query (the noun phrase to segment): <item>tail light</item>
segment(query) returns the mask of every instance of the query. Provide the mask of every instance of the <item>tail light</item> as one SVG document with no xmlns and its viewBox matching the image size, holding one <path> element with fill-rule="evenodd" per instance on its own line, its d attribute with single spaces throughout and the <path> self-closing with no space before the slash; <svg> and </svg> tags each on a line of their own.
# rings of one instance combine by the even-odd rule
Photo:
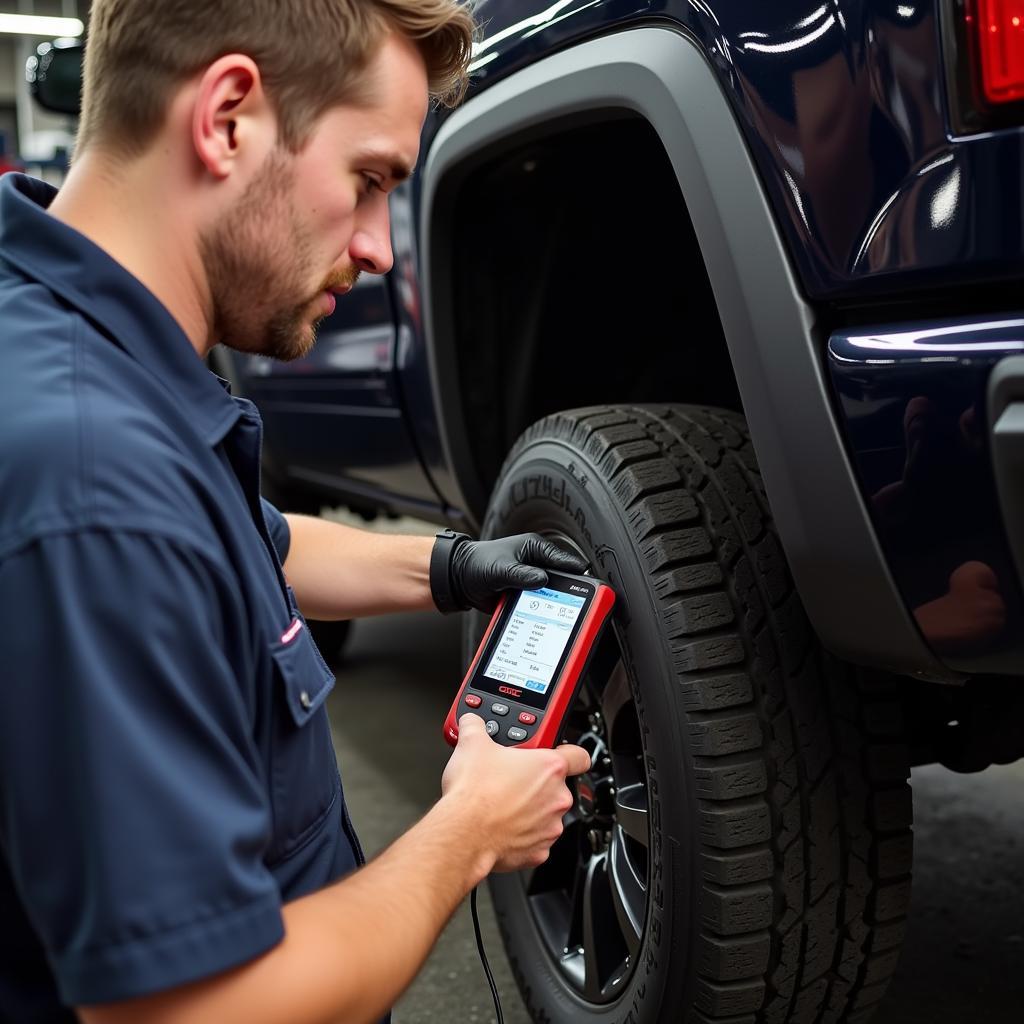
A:
<svg viewBox="0 0 1024 1024">
<path fill-rule="evenodd" d="M 954 131 L 962 134 L 1024 125 L 1024 0 L 941 0 L 941 23 L 949 102 Z"/>
<path fill-rule="evenodd" d="M 1024 99 L 1024 0 L 977 0 L 977 14 L 967 13 L 968 24 L 976 19 L 973 32 L 978 50 L 981 88 L 987 101 L 996 105 Z"/>
</svg>

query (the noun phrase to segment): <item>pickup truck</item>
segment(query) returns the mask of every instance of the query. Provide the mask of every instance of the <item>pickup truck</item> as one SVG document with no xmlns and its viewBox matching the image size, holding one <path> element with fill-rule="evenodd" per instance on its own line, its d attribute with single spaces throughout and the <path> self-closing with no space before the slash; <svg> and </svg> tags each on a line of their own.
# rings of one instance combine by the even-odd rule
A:
<svg viewBox="0 0 1024 1024">
<path fill-rule="evenodd" d="M 534 529 L 580 551 L 620 598 L 570 718 L 568 735 L 594 755 L 560 839 L 541 868 L 490 882 L 504 942 L 531 1016 L 541 1022 L 770 1024 L 867 1021 L 883 997 L 904 940 L 912 871 L 910 767 L 933 762 L 969 772 L 1024 755 L 1024 316 L 1021 312 L 1024 151 L 1024 9 L 1010 0 L 482 0 L 471 93 L 459 109 L 428 118 L 417 174 L 391 198 L 395 269 L 385 278 L 365 277 L 323 325 L 313 354 L 290 365 L 218 350 L 215 368 L 261 408 L 266 428 L 265 485 L 278 505 L 303 511 L 341 503 L 367 516 L 408 514 L 486 538 Z M 467 657 L 485 623 L 466 616 Z"/>
</svg>

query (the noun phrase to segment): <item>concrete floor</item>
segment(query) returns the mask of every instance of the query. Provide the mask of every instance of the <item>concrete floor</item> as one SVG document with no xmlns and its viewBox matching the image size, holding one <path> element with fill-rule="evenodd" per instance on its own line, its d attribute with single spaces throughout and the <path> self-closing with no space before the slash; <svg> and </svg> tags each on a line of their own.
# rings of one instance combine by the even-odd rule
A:
<svg viewBox="0 0 1024 1024">
<path fill-rule="evenodd" d="M 914 902 L 904 955 L 876 1024 L 1014 1024 L 1024 1020 L 1024 767 L 1017 765 L 962 777 L 934 767 L 915 771 L 916 852 Z M 458 617 L 419 614 L 356 622 L 329 706 L 342 772 L 353 817 L 369 855 L 379 850 L 419 817 L 437 797 L 440 774 L 448 754 L 439 729 L 461 677 Z M 396 1007 L 395 1024 L 484 1022 L 493 1020 L 493 1007 L 476 951 L 467 903 L 456 915 L 416 982 Z M 485 894 L 480 903 L 486 941 L 508 1024 L 529 1024 L 504 958 Z"/>
</svg>

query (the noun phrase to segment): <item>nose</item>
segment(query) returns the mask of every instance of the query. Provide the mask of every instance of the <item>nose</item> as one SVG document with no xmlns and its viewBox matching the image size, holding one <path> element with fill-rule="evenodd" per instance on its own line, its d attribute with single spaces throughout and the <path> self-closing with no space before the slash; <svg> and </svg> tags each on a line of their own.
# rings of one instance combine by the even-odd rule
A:
<svg viewBox="0 0 1024 1024">
<path fill-rule="evenodd" d="M 362 271 L 373 274 L 384 274 L 390 271 L 393 265 L 393 254 L 391 245 L 389 209 L 386 196 L 382 196 L 361 217 L 350 242 L 349 253 L 351 259 Z"/>
</svg>

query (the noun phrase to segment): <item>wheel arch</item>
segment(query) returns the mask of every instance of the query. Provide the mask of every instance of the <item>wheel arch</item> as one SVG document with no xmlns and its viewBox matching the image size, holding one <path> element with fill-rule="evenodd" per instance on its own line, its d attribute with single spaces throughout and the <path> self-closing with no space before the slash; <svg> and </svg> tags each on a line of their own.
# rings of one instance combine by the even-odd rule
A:
<svg viewBox="0 0 1024 1024">
<path fill-rule="evenodd" d="M 450 116 L 434 138 L 424 166 L 420 229 L 424 314 L 431 379 L 443 448 L 459 492 L 450 498 L 478 522 L 488 493 L 473 464 L 466 410 L 457 373 L 452 245 L 457 197 L 467 179 L 510 138 L 559 121 L 592 117 L 616 109 L 642 118 L 653 128 L 664 147 L 687 207 L 715 297 L 727 347 L 781 537 L 802 598 L 823 642 L 843 657 L 942 679 L 949 676 L 925 646 L 894 586 L 832 414 L 813 309 L 803 299 L 765 193 L 729 104 L 703 53 L 687 35 L 664 27 L 643 27 L 588 41 L 550 56 L 492 85 Z"/>
</svg>

